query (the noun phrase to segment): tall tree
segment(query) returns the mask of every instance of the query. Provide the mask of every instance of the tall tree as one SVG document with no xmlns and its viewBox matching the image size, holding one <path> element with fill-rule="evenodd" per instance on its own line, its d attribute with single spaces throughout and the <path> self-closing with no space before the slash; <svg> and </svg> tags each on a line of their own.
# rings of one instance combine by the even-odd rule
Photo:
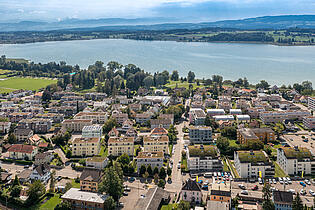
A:
<svg viewBox="0 0 315 210">
<path fill-rule="evenodd" d="M 189 83 L 190 83 L 194 82 L 195 76 L 194 72 L 190 71 L 188 73 L 187 79 Z"/>
<path fill-rule="evenodd" d="M 179 79 L 179 74 L 177 70 L 174 70 L 171 75 L 171 80 L 176 81 L 180 80 Z"/>
<path fill-rule="evenodd" d="M 29 189 L 27 191 L 27 195 L 29 196 L 27 200 L 28 203 L 32 203 L 37 201 L 45 192 L 45 186 L 40 182 L 42 181 L 36 180 L 31 184 L 29 185 Z"/>
<path fill-rule="evenodd" d="M 103 179 L 100 184 L 99 187 L 99 192 L 102 193 L 104 192 L 110 196 L 117 202 L 122 195 L 123 191 L 123 181 L 120 177 L 116 170 L 115 169 L 113 165 L 112 167 L 106 168 L 105 171 Z"/>
<path fill-rule="evenodd" d="M 263 194 L 263 202 L 262 206 L 264 210 L 275 210 L 275 208 L 274 204 L 271 199 L 271 193 L 270 184 L 266 182 L 265 182 L 264 186 L 262 190 Z"/>
<path fill-rule="evenodd" d="M 298 192 L 294 199 L 292 205 L 292 210 L 303 210 L 303 203 L 299 194 Z"/>
</svg>

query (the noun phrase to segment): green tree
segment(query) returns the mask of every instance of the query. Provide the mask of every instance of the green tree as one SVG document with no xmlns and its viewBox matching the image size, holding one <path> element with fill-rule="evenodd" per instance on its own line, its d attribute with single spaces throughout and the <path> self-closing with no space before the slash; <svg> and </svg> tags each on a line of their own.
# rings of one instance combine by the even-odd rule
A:
<svg viewBox="0 0 315 210">
<path fill-rule="evenodd" d="M 160 179 L 158 183 L 158 187 L 164 188 L 166 183 L 164 179 Z"/>
<path fill-rule="evenodd" d="M 195 78 L 195 76 L 194 72 L 190 71 L 189 70 L 187 78 L 188 82 L 189 83 L 190 83 L 194 82 Z"/>
<path fill-rule="evenodd" d="M 177 208 L 179 210 L 189 210 L 190 208 L 190 203 L 186 201 L 182 200 L 181 200 L 178 205 Z"/>
<path fill-rule="evenodd" d="M 268 89 L 270 85 L 269 85 L 267 81 L 263 80 L 261 80 L 260 83 L 256 84 L 256 88 Z"/>
<path fill-rule="evenodd" d="M 153 169 L 153 174 L 156 175 L 154 174 L 159 174 L 159 170 L 158 167 L 156 167 Z"/>
<path fill-rule="evenodd" d="M 46 190 L 45 191 L 45 186 L 40 182 L 42 181 L 36 180 L 31 184 L 29 185 L 29 189 L 27 191 L 27 195 L 29 196 L 27 200 L 27 203 L 31 203 L 35 202 L 44 194 Z"/>
<path fill-rule="evenodd" d="M 154 85 L 154 81 L 152 76 L 148 76 L 144 78 L 143 82 L 145 87 L 148 89 Z"/>
<path fill-rule="evenodd" d="M 223 155 L 227 153 L 227 151 L 229 148 L 229 140 L 227 138 L 223 137 L 219 137 L 217 140 L 216 145 L 217 143 L 217 147 Z"/>
<path fill-rule="evenodd" d="M 165 179 L 166 177 L 166 172 L 164 167 L 161 167 L 159 174 L 160 179 Z"/>
<path fill-rule="evenodd" d="M 262 206 L 264 210 L 275 210 L 275 208 L 274 204 L 271 199 L 271 193 L 270 184 L 266 182 L 265 182 L 264 186 L 262 190 L 263 194 L 263 202 Z"/>
<path fill-rule="evenodd" d="M 66 192 L 70 189 L 72 188 L 72 183 L 71 182 L 67 182 L 65 186 L 65 192 Z"/>
<path fill-rule="evenodd" d="M 17 141 L 16 136 L 12 133 L 10 133 L 7 139 L 8 143 L 13 144 L 15 144 Z"/>
<path fill-rule="evenodd" d="M 115 202 L 113 198 L 113 197 L 110 196 L 106 198 L 104 205 L 105 209 L 115 209 Z"/>
<path fill-rule="evenodd" d="M 116 127 L 118 125 L 115 119 L 111 118 L 109 119 L 104 123 L 103 130 L 104 133 L 107 133 L 112 130 L 112 128 Z"/>
<path fill-rule="evenodd" d="M 176 81 L 180 80 L 179 79 L 179 75 L 178 71 L 174 70 L 171 75 L 171 80 Z"/>
<path fill-rule="evenodd" d="M 298 192 L 294 199 L 292 205 L 292 210 L 303 210 L 303 203 L 300 197 L 299 193 Z"/>
<path fill-rule="evenodd" d="M 106 168 L 105 171 L 103 178 L 99 186 L 99 191 L 100 193 L 104 193 L 104 192 L 110 196 L 117 202 L 122 195 L 124 189 L 123 188 L 123 181 L 115 169 L 113 165 L 112 167 Z"/>
<path fill-rule="evenodd" d="M 172 169 L 169 167 L 167 167 L 167 175 L 170 176 L 171 176 L 172 172 Z"/>
<path fill-rule="evenodd" d="M 18 179 L 17 175 L 15 175 L 15 178 L 12 184 L 12 186 L 16 186 L 20 185 L 19 178 Z"/>
<path fill-rule="evenodd" d="M 54 169 L 51 174 L 50 181 L 49 191 L 51 192 L 55 192 L 54 191 L 56 180 L 55 178 L 56 172 Z"/>
<path fill-rule="evenodd" d="M 153 175 L 153 171 L 151 165 L 148 165 L 148 166 L 146 170 L 151 177 Z"/>
<path fill-rule="evenodd" d="M 141 165 L 139 173 L 142 177 L 145 173 L 146 171 L 146 169 L 145 165 Z"/>
<path fill-rule="evenodd" d="M 13 197 L 19 197 L 20 195 L 20 194 L 22 187 L 20 185 L 16 185 L 12 187 L 10 195 Z"/>
<path fill-rule="evenodd" d="M 123 154 L 119 157 L 117 158 L 117 162 L 121 163 L 123 165 L 128 165 L 130 162 L 130 157 L 125 153 Z"/>
<path fill-rule="evenodd" d="M 71 203 L 66 201 L 63 202 L 58 204 L 54 209 L 55 210 L 71 210 L 72 208 Z"/>
</svg>

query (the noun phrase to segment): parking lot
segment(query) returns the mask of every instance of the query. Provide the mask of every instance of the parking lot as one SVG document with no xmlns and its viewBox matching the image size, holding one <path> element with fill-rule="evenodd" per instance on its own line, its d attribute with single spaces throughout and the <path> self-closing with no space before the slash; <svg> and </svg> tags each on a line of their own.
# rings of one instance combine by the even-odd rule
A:
<svg viewBox="0 0 315 210">
<path fill-rule="evenodd" d="M 309 149 L 315 154 L 315 140 L 311 139 L 314 138 L 315 138 L 315 135 L 308 132 L 303 132 L 305 133 L 303 134 L 296 134 L 284 135 L 284 137 L 287 141 L 287 143 L 291 146 L 305 147 Z M 308 140 L 307 143 L 305 139 L 308 139 Z M 303 139 L 302 136 L 306 137 Z M 307 135 L 305 135 L 307 133 L 309 134 Z M 312 135 L 309 135 L 310 133 Z"/>
</svg>

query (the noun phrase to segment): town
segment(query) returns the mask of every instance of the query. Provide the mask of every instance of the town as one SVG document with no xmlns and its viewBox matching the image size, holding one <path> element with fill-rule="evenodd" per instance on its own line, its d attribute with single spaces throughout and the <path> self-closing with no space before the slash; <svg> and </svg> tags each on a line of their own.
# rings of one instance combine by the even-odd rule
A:
<svg viewBox="0 0 315 210">
<path fill-rule="evenodd" d="M 197 210 L 230 209 L 258 210 L 263 209 L 313 209 L 315 204 L 315 149 L 312 144 L 315 139 L 315 99 L 311 83 L 307 81 L 291 86 L 272 86 L 263 80 L 255 85 L 250 85 L 245 77 L 234 82 L 215 75 L 207 79 L 196 79 L 194 73 L 190 71 L 186 77 L 180 77 L 177 71 L 157 73 L 153 76 L 132 65 L 123 66 L 113 62 L 105 65 L 99 61 L 85 70 L 72 71 L 72 67 L 61 65 L 66 71 L 59 70 L 58 82 L 38 91 L 20 90 L 1 94 L 0 110 L 1 154 L 1 182 L 0 209 L 96 209 L 141 209 L 150 210 L 193 209 Z M 17 68 L 15 62 L 6 63 L 6 68 Z M 30 68 L 22 74 L 31 74 L 35 67 Z"/>
</svg>

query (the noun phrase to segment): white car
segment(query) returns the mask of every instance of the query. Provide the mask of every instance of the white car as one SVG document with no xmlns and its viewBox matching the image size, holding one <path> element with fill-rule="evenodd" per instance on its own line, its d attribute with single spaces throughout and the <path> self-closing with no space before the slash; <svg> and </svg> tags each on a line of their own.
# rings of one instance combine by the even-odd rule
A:
<svg viewBox="0 0 315 210">
<path fill-rule="evenodd" d="M 307 179 L 306 178 L 305 182 L 307 185 L 311 185 L 311 182 Z"/>
<path fill-rule="evenodd" d="M 300 190 L 300 195 L 305 195 L 306 193 L 307 192 L 303 189 Z"/>
<path fill-rule="evenodd" d="M 292 182 L 290 178 L 288 177 L 286 178 L 289 184 L 292 184 Z"/>
<path fill-rule="evenodd" d="M 241 194 L 248 195 L 248 191 L 247 190 L 243 190 L 242 189 Z"/>
<path fill-rule="evenodd" d="M 315 196 L 315 192 L 314 191 L 310 189 L 309 192 L 312 196 Z"/>
<path fill-rule="evenodd" d="M 263 182 L 261 178 L 258 178 L 258 180 L 259 184 L 263 184 Z"/>
<path fill-rule="evenodd" d="M 291 189 L 287 190 L 287 192 L 291 192 L 292 194 L 296 194 L 295 190 L 294 189 Z"/>
<path fill-rule="evenodd" d="M 277 183 L 276 179 L 273 179 L 273 184 L 276 184 Z"/>
</svg>

